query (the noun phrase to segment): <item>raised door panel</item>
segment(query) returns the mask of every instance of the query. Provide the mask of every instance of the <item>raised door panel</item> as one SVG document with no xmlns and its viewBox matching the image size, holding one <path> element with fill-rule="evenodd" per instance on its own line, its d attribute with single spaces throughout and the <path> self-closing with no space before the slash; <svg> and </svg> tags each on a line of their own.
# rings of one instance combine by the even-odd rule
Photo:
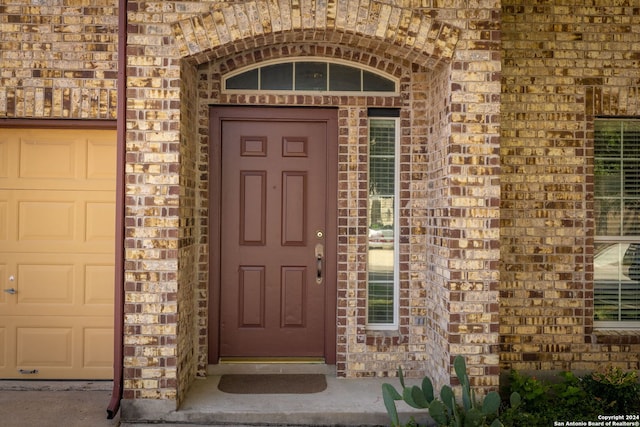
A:
<svg viewBox="0 0 640 427">
<path fill-rule="evenodd" d="M 306 314 L 308 310 L 306 306 L 307 302 L 306 290 L 307 276 L 306 266 L 283 266 L 281 276 L 282 280 L 281 287 L 281 328 L 304 327 L 306 323 Z"/>
<path fill-rule="evenodd" d="M 261 328 L 265 326 L 264 322 L 265 304 L 265 268 L 262 266 L 240 266 L 239 271 L 238 297 L 239 323 L 238 327 L 243 328 Z"/>
<path fill-rule="evenodd" d="M 306 242 L 307 216 L 307 203 L 308 195 L 306 194 L 307 182 L 307 176 L 306 172 L 302 172 L 284 171 L 282 175 L 282 206 L 281 210 L 282 214 L 281 219 L 282 223 L 281 227 L 282 233 L 281 241 L 283 246 L 304 246 Z"/>
<path fill-rule="evenodd" d="M 240 218 L 240 245 L 257 245 L 262 246 L 266 244 L 266 172 L 262 171 L 241 171 L 239 216 Z"/>
</svg>

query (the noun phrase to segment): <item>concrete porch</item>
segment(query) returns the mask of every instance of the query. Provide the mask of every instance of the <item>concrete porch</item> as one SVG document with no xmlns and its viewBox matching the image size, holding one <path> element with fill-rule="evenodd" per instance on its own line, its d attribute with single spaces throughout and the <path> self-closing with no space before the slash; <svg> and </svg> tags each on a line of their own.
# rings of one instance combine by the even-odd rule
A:
<svg viewBox="0 0 640 427">
<path fill-rule="evenodd" d="M 152 405 L 147 408 L 137 406 L 135 411 L 130 411 L 123 402 L 125 408 L 121 420 L 122 426 L 137 427 L 152 423 L 159 423 L 165 425 L 221 425 L 244 426 L 388 426 L 390 423 L 383 403 L 381 387 L 385 381 L 397 386 L 398 382 L 397 378 L 378 378 L 352 379 L 336 378 L 334 367 L 322 364 L 221 364 L 211 368 L 209 376 L 205 379 L 196 379 L 179 411 L 159 412 Z M 264 394 L 254 395 L 225 393 L 218 390 L 218 383 L 222 375 L 227 373 L 322 373 L 326 375 L 327 387 L 323 392 L 308 394 Z M 397 405 L 403 420 L 408 421 L 412 414 L 421 425 L 430 422 L 424 411 L 416 411 L 399 401 Z M 136 419 L 129 418 L 130 413 L 135 413 Z"/>
</svg>

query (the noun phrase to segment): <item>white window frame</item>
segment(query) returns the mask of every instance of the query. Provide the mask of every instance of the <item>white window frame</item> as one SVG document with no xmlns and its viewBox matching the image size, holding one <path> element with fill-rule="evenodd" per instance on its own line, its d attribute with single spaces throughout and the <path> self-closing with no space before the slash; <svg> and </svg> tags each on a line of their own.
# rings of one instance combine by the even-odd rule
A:
<svg viewBox="0 0 640 427">
<path fill-rule="evenodd" d="M 594 327 L 597 329 L 630 330 L 635 330 L 640 329 L 640 321 L 610 321 L 599 321 L 594 319 Z M 606 243 L 617 244 L 636 243 L 640 242 L 640 235 L 631 235 L 627 236 L 620 234 L 622 235 L 595 235 L 593 240 L 597 243 Z M 630 121 L 640 122 L 640 120 L 633 118 L 623 119 L 625 118 L 596 118 L 595 122 L 620 122 L 622 127 L 623 122 L 632 122 Z M 594 297 L 595 299 L 596 283 L 595 277 L 596 273 L 596 266 L 594 261 Z M 594 182 L 598 182 L 598 176 L 594 174 Z M 621 153 L 621 162 L 624 162 L 624 158 Z M 595 302 L 594 300 L 594 317 L 595 315 Z M 595 140 L 594 142 L 594 149 L 595 147 Z M 624 133 L 622 137 L 624 138 Z"/>
<path fill-rule="evenodd" d="M 393 229 L 394 240 L 393 245 L 393 264 L 393 321 L 390 323 L 369 323 L 369 306 L 368 302 L 369 280 L 368 273 L 369 275 L 368 263 L 370 250 L 367 243 L 367 299 L 366 322 L 366 329 L 371 330 L 397 330 L 399 326 L 399 294 L 400 290 L 399 283 L 399 235 L 400 211 L 399 207 L 400 185 L 400 121 L 398 117 L 391 117 L 377 116 L 368 118 L 369 129 L 372 120 L 390 120 L 394 121 L 395 130 L 394 159 L 394 201 L 393 216 L 394 220 Z M 367 207 L 367 230 L 369 225 L 369 207 Z M 370 152 L 368 147 L 368 160 L 370 157 Z M 367 168 L 369 174 L 369 162 Z M 370 199 L 368 194 L 367 201 Z M 369 137 L 368 144 L 370 144 Z"/>
</svg>

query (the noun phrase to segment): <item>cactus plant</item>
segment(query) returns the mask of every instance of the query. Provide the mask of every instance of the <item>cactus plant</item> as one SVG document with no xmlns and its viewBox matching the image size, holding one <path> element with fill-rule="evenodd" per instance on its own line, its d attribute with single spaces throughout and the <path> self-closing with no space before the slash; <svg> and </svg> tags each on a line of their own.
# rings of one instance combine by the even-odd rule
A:
<svg viewBox="0 0 640 427">
<path fill-rule="evenodd" d="M 489 427 L 499 427 L 503 425 L 497 417 L 501 402 L 499 394 L 494 391 L 489 392 L 481 401 L 477 400 L 474 392 L 471 388 L 465 361 L 462 356 L 457 356 L 454 360 L 454 370 L 460 382 L 462 391 L 461 398 L 462 402 L 458 404 L 453 389 L 445 384 L 440 391 L 439 399 L 435 397 L 433 385 L 428 377 L 423 378 L 421 386 L 406 386 L 402 369 L 398 367 L 398 376 L 402 391 L 397 391 L 392 385 L 385 383 L 382 387 L 383 399 L 393 427 L 401 426 L 395 402 L 402 400 L 410 406 L 419 409 L 427 409 L 431 418 L 441 427 L 488 427 L 487 420 L 494 418 Z M 521 400 L 515 392 L 510 399 L 512 406 L 517 406 Z M 411 425 L 415 425 L 413 418 Z"/>
</svg>

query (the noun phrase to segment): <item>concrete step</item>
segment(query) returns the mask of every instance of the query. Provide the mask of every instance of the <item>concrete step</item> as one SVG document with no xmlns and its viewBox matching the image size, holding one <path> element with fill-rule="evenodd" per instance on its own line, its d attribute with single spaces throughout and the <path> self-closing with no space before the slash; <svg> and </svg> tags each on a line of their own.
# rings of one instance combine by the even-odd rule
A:
<svg viewBox="0 0 640 427">
<path fill-rule="evenodd" d="M 136 402 L 135 419 L 128 417 L 127 411 L 123 412 L 121 419 L 122 426 L 131 427 L 143 426 L 147 423 L 158 423 L 166 426 L 190 424 L 194 426 L 201 425 L 256 426 L 286 426 L 290 427 L 307 426 L 386 426 L 390 424 L 383 401 L 381 387 L 384 381 L 396 385 L 397 378 L 378 378 L 352 379 L 336 378 L 334 374 L 328 374 L 327 379 L 327 389 L 322 392 L 310 394 L 266 394 L 252 395 L 223 393 L 217 387 L 221 375 L 214 375 L 195 381 L 181 407 L 176 411 L 160 413 L 151 405 L 145 410 L 140 401 Z M 419 411 L 409 407 L 401 401 L 396 403 L 402 418 L 406 423 L 412 415 L 422 425 L 435 425 L 424 411 Z M 262 368 L 252 367 L 260 372 Z"/>
</svg>

